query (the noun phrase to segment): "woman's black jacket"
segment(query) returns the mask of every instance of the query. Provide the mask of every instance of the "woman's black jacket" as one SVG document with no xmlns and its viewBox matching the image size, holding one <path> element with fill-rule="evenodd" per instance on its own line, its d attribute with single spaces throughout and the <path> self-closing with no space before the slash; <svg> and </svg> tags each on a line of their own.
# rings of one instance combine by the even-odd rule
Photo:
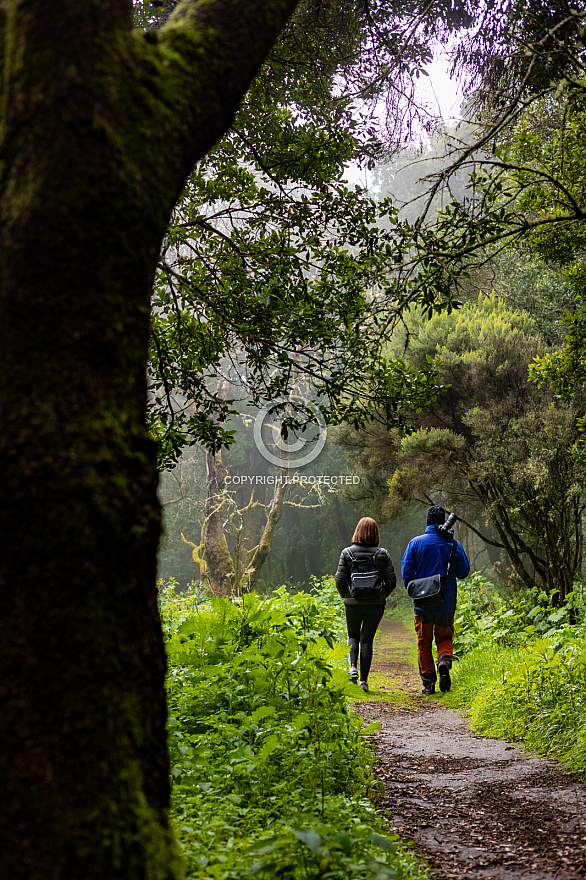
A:
<svg viewBox="0 0 586 880">
<path fill-rule="evenodd" d="M 384 583 L 384 595 L 376 602 L 370 599 L 368 603 L 362 602 L 350 596 L 348 588 L 350 580 L 350 560 L 347 554 L 348 549 L 359 560 L 370 561 L 379 548 L 375 546 L 370 546 L 358 544 L 353 544 L 342 551 L 335 576 L 335 584 L 340 595 L 344 600 L 344 604 L 348 605 L 369 604 L 385 604 L 386 598 L 394 591 L 396 584 L 396 576 L 391 558 L 387 550 L 381 547 L 375 563 L 382 575 Z"/>
</svg>

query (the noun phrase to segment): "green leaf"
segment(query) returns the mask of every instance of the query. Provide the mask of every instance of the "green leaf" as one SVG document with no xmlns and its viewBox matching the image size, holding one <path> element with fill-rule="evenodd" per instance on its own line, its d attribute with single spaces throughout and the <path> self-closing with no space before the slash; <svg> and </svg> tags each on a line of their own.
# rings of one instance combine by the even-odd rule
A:
<svg viewBox="0 0 586 880">
<path fill-rule="evenodd" d="M 361 731 L 363 735 L 370 735 L 376 732 L 381 730 L 381 722 L 377 721 L 371 721 L 363 727 Z"/>
<path fill-rule="evenodd" d="M 257 722 L 263 719 L 271 716 L 276 713 L 276 706 L 261 706 L 252 713 L 250 717 L 252 722 Z"/>
<path fill-rule="evenodd" d="M 369 840 L 376 846 L 385 851 L 391 853 L 396 853 L 396 844 L 391 840 L 376 833 L 371 833 L 369 836 Z M 395 840 L 397 839 L 395 836 Z"/>
<path fill-rule="evenodd" d="M 322 838 L 315 830 L 310 829 L 306 830 L 295 830 L 294 833 L 296 838 L 307 846 L 314 853 L 318 854 L 322 843 Z"/>
</svg>

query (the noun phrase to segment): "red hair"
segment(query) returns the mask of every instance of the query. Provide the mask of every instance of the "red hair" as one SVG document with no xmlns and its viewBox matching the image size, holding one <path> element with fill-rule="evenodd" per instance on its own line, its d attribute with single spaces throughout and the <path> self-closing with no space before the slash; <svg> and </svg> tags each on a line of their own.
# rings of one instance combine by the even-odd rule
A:
<svg viewBox="0 0 586 880">
<path fill-rule="evenodd" d="M 352 540 L 353 543 L 371 546 L 378 546 L 380 543 L 380 535 L 379 528 L 375 520 L 369 517 L 362 517 L 357 525 Z"/>
</svg>

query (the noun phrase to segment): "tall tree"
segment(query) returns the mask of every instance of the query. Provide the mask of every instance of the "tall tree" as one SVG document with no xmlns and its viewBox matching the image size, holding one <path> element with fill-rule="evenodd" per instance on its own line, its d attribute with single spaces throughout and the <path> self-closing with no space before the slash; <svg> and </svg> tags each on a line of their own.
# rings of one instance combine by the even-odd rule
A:
<svg viewBox="0 0 586 880">
<path fill-rule="evenodd" d="M 585 352 L 584 333 L 586 302 L 584 251 L 586 208 L 584 196 L 584 161 L 586 154 L 586 102 L 577 82 L 558 92 L 532 99 L 530 105 L 516 115 L 516 123 L 500 131 L 499 142 L 491 155 L 477 155 L 467 199 L 449 204 L 433 226 L 422 229 L 415 264 L 424 268 L 416 281 L 432 292 L 442 286 L 453 298 L 466 296 L 466 291 L 484 275 L 484 288 L 493 286 L 510 303 L 536 312 L 549 342 L 557 346 L 566 338 L 562 350 L 546 352 L 530 370 L 537 382 L 550 381 L 556 393 L 582 411 L 578 423 L 584 429 Z M 577 445 L 581 451 L 584 445 L 583 435 Z"/>
<path fill-rule="evenodd" d="M 65 1 L 57 11 L 39 0 L 8 0 L 0 14 L 3 84 L 0 180 L 0 462 L 2 555 L 0 562 L 2 641 L 0 668 L 0 874 L 13 878 L 178 878 L 183 873 L 168 825 L 169 786 L 165 739 L 164 650 L 156 605 L 155 564 L 159 527 L 155 449 L 145 430 L 149 298 L 160 244 L 175 201 L 193 165 L 226 129 L 244 92 L 294 6 L 294 0 L 216 0 L 199 4 L 186 0 L 159 32 L 132 31 L 130 0 Z"/>
</svg>

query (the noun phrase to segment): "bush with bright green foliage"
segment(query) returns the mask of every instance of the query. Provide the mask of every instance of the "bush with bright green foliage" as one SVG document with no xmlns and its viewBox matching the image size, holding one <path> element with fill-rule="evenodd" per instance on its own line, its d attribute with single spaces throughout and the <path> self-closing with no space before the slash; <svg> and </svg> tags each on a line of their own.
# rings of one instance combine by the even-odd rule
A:
<svg viewBox="0 0 586 880">
<path fill-rule="evenodd" d="M 456 621 L 457 638 L 454 645 L 461 661 L 455 665 L 453 700 L 468 708 L 472 728 L 486 734 L 523 742 L 527 748 L 567 763 L 573 770 L 586 771 L 586 622 L 571 623 L 584 618 L 584 605 L 576 586 L 567 606 L 555 608 L 550 597 L 538 589 L 517 592 L 507 599 L 489 582 L 477 574 L 461 586 Z"/>
<path fill-rule="evenodd" d="M 522 646 L 536 636 L 556 635 L 580 615 L 583 607 L 577 593 L 569 594 L 561 607 L 555 606 L 555 596 L 535 587 L 531 589 L 519 589 L 506 596 L 501 589 L 477 572 L 473 572 L 469 578 L 458 585 L 458 598 L 455 619 L 454 652 L 456 656 L 461 656 L 471 649 L 475 649 L 485 644 L 496 643 L 509 646 Z"/>
<path fill-rule="evenodd" d="M 306 593 L 288 594 L 283 587 L 264 600 L 252 593 L 234 601 L 189 595 L 177 596 L 172 589 L 163 589 L 161 599 L 170 667 L 168 676 L 169 730 L 173 785 L 173 817 L 190 876 L 229 880 L 251 876 L 289 878 L 363 878 L 367 880 L 409 880 L 424 874 L 416 856 L 393 836 L 385 836 L 371 796 L 379 789 L 372 772 L 373 756 L 367 736 L 376 726 L 364 727 L 349 706 L 344 619 L 340 602 L 330 577 L 316 596 Z"/>
</svg>

